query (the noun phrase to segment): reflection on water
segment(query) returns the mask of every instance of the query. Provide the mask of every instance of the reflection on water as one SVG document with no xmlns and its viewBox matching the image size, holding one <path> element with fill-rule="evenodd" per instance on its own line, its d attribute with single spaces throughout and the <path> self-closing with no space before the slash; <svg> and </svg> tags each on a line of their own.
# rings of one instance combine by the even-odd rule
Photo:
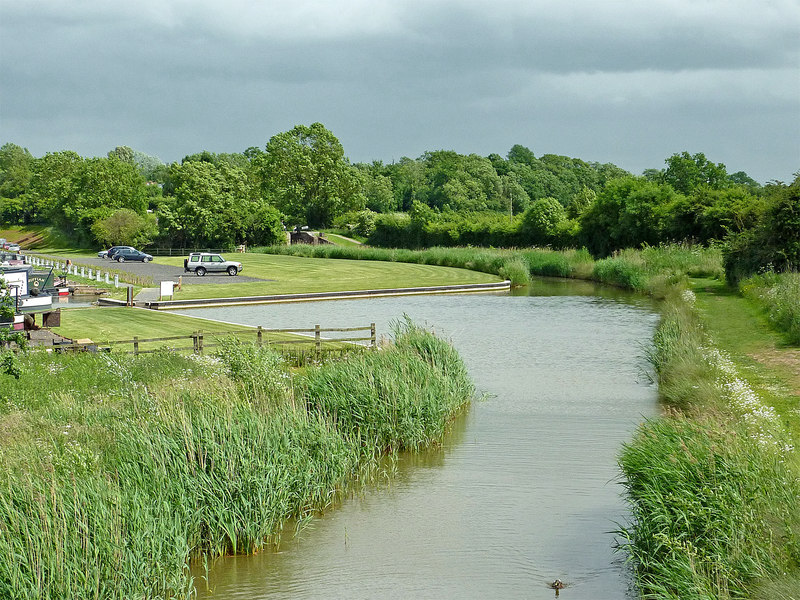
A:
<svg viewBox="0 0 800 600">
<path fill-rule="evenodd" d="M 570 584 L 561 598 L 623 599 L 630 584 L 621 557 L 614 554 L 612 530 L 626 517 L 618 483 L 617 453 L 642 418 L 656 413 L 656 391 L 644 374 L 643 344 L 648 344 L 657 318 L 645 304 L 632 304 L 622 291 L 602 298 L 591 284 L 570 287 L 562 282 L 536 282 L 531 291 L 557 295 L 463 294 L 192 310 L 185 313 L 268 327 L 308 326 L 353 326 L 376 321 L 380 333 L 388 332 L 390 322 L 406 314 L 451 339 L 461 353 L 484 397 L 457 421 L 441 448 L 400 457 L 395 474 L 351 496 L 335 510 L 318 518 L 278 550 L 247 557 L 228 557 L 215 562 L 209 574 L 210 595 L 203 581 L 197 584 L 200 598 L 553 598 L 547 582 L 558 578 Z"/>
</svg>

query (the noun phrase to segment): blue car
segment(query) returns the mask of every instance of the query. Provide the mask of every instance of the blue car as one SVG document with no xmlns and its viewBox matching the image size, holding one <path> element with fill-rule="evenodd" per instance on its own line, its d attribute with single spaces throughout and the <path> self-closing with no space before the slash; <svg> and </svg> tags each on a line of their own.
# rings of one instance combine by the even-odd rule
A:
<svg viewBox="0 0 800 600">
<path fill-rule="evenodd" d="M 153 259 L 152 255 L 147 254 L 135 249 L 132 248 L 128 249 L 121 249 L 115 252 L 112 258 L 120 263 L 128 261 L 140 261 L 145 263 L 149 262 Z"/>
</svg>

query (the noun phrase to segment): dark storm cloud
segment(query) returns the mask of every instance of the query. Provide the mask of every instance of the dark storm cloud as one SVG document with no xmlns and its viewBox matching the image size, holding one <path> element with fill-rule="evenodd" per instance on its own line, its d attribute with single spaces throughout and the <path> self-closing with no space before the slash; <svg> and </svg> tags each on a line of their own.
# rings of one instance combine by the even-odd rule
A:
<svg viewBox="0 0 800 600">
<path fill-rule="evenodd" d="M 617 164 L 634 171 L 660 166 L 667 155 L 682 150 L 699 151 L 762 179 L 786 178 L 800 166 L 800 52 L 796 34 L 800 23 L 797 2 L 634 2 L 630 3 L 498 2 L 348 2 L 252 3 L 234 0 L 228 3 L 175 1 L 125 3 L 3 2 L 0 17 L 1 139 L 29 147 L 36 154 L 69 147 L 85 155 L 101 154 L 122 143 L 172 161 L 197 150 L 241 151 L 297 124 L 320 120 L 339 137 L 353 160 L 391 159 L 444 147 L 464 152 L 502 153 L 519 142 L 540 153 L 557 152 Z"/>
</svg>

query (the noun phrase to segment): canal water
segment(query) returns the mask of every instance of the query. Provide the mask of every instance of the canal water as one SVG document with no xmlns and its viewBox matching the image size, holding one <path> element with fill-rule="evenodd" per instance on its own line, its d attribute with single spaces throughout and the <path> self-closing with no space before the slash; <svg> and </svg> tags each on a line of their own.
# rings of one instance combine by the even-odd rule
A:
<svg viewBox="0 0 800 600">
<path fill-rule="evenodd" d="M 231 599 L 362 598 L 554 598 L 548 583 L 559 578 L 569 586 L 560 592 L 560 599 L 617 600 L 631 596 L 631 579 L 622 554 L 614 552 L 615 530 L 627 517 L 616 459 L 622 443 L 629 440 L 639 422 L 657 413 L 656 389 L 648 377 L 644 355 L 658 317 L 645 301 L 582 283 L 536 281 L 526 294 L 475 294 L 407 297 L 191 310 L 186 314 L 266 327 L 353 326 L 376 322 L 379 334 L 390 332 L 390 324 L 406 315 L 451 340 L 460 351 L 482 395 L 456 423 L 441 448 L 401 456 L 393 473 L 347 497 L 337 508 L 313 520 L 295 536 L 286 535 L 279 548 L 247 557 L 227 557 L 195 570 L 199 598 Z"/>
</svg>

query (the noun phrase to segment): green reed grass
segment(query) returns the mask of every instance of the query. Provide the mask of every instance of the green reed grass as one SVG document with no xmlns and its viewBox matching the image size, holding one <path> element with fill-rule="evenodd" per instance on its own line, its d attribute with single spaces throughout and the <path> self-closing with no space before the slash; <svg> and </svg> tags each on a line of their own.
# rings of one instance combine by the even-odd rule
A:
<svg viewBox="0 0 800 600">
<path fill-rule="evenodd" d="M 381 350 L 353 355 L 339 362 L 292 372 L 282 357 L 265 348 L 229 342 L 212 357 L 185 357 L 166 352 L 133 358 L 108 355 L 23 355 L 24 373 L 20 380 L 4 379 L 0 391 L 0 547 L 0 598 L 183 598 L 192 595 L 192 580 L 186 563 L 191 557 L 250 552 L 279 540 L 288 522 L 301 522 L 332 505 L 349 482 L 374 467 L 381 452 L 436 443 L 456 411 L 471 399 L 472 387 L 460 358 L 448 344 L 409 324 L 397 331 L 395 342 Z"/>
<path fill-rule="evenodd" d="M 592 278 L 600 282 L 662 297 L 675 285 L 682 285 L 687 277 L 707 277 L 720 278 L 724 275 L 721 253 L 718 249 L 682 244 L 672 244 L 655 247 L 647 247 L 641 250 L 629 249 L 617 252 L 611 257 L 595 262 Z"/>
<path fill-rule="evenodd" d="M 610 258 L 595 262 L 586 250 L 512 249 L 437 247 L 422 250 L 390 249 L 366 247 L 315 246 L 307 245 L 277 246 L 264 249 L 268 253 L 294 255 L 308 257 L 404 262 L 461 268 L 499 275 L 508 279 L 516 286 L 528 285 L 531 275 L 588 279 L 662 297 L 669 287 L 689 276 L 704 276 L 721 277 L 723 273 L 720 250 L 713 248 L 705 248 L 684 244 L 671 244 L 637 250 L 633 249 L 620 251 Z"/>
<path fill-rule="evenodd" d="M 634 566 L 638 585 L 643 598 L 673 599 L 694 598 L 706 599 L 763 597 L 756 591 L 766 582 L 780 582 L 779 588 L 800 592 L 797 582 L 800 565 L 800 508 L 795 500 L 800 494 L 800 471 L 784 431 L 770 422 L 768 435 L 737 413 L 737 408 L 727 403 L 725 374 L 709 362 L 710 343 L 693 308 L 694 296 L 690 291 L 673 289 L 663 304 L 663 317 L 648 355 L 657 375 L 660 394 L 670 410 L 661 420 L 645 422 L 632 442 L 624 447 L 620 460 L 632 514 L 632 524 L 621 529 L 622 544 Z"/>
<path fill-rule="evenodd" d="M 787 334 L 787 341 L 792 344 L 800 344 L 800 273 L 767 273 L 754 276 L 740 283 L 739 288 L 746 297 L 754 301 L 763 308 L 771 323 L 778 329 Z"/>
<path fill-rule="evenodd" d="M 621 531 L 626 540 L 623 544 L 635 566 L 639 589 L 644 598 L 675 599 L 695 598 L 699 599 L 746 598 L 761 580 L 782 579 L 787 569 L 798 568 L 800 536 L 797 527 L 800 522 L 796 504 L 800 489 L 796 473 L 786 465 L 783 455 L 751 438 L 743 425 L 714 416 L 692 419 L 675 415 L 644 424 L 633 442 L 625 447 L 620 460 L 631 505 L 634 526 Z"/>
</svg>

